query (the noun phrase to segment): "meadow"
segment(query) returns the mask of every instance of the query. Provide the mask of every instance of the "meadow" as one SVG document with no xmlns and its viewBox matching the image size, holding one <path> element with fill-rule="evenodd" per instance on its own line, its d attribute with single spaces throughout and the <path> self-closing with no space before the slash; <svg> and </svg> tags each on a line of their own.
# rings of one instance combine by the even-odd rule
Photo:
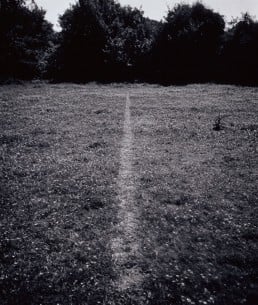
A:
<svg viewBox="0 0 258 305">
<path fill-rule="evenodd" d="M 143 84 L 117 84 L 103 85 L 94 83 L 85 85 L 34 83 L 0 86 L 0 197 L 0 303 L 4 305 L 61 304 L 104 305 L 208 305 L 256 305 L 258 298 L 257 216 L 258 136 L 258 88 L 210 84 L 166 87 Z M 118 252 L 127 260 L 117 264 L 116 258 L 119 253 L 114 253 L 115 241 L 126 237 L 128 249 L 123 244 Z M 118 273 L 128 272 L 132 282 L 123 288 L 117 285 Z M 130 192 L 130 205 L 125 208 L 118 202 L 129 197 Z M 134 276 L 129 270 L 136 270 L 142 277 L 133 283 Z M 130 208 L 134 211 L 127 218 Z M 130 106 L 125 104 L 130 98 Z"/>
</svg>

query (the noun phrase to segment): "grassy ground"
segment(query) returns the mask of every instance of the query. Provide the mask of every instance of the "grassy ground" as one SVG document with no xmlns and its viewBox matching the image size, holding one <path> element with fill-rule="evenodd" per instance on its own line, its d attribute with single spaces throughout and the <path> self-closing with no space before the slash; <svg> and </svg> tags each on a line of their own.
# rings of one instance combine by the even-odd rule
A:
<svg viewBox="0 0 258 305">
<path fill-rule="evenodd" d="M 257 120 L 258 104 L 258 89 L 228 86 L 204 85 L 194 85 L 183 87 L 164 87 L 145 85 L 60 85 L 28 84 L 24 86 L 4 86 L 0 88 L 1 126 L 0 136 L 1 180 L 0 239 L 0 297 L 2 304 L 113 304 L 117 305 L 142 304 L 160 305 L 177 304 L 246 305 L 257 304 L 257 266 L 257 184 L 258 162 L 257 148 L 258 126 Z M 135 140 L 133 144 L 134 159 L 133 164 L 137 179 L 135 199 L 141 213 L 140 241 L 141 259 L 138 263 L 144 275 L 142 290 L 134 289 L 123 293 L 115 291 L 113 284 L 116 277 L 112 265 L 112 255 L 109 245 L 117 215 L 117 179 L 120 162 L 119 156 L 123 134 L 124 105 L 126 92 L 130 92 L 132 107 L 132 120 Z M 217 117 L 221 117 L 220 130 L 213 130 Z"/>
<path fill-rule="evenodd" d="M 52 86 L 35 86 L 15 87 L 10 86 L 1 88 L 1 182 L 1 275 L 0 279 L 2 304 L 82 304 L 97 304 L 105 299 L 112 274 L 109 252 L 105 251 L 111 223 L 115 220 L 115 214 L 111 207 L 116 194 L 115 180 L 119 165 L 119 152 L 123 118 L 123 106 L 120 96 L 110 95 L 107 89 L 102 95 L 94 86 L 86 88 L 72 85 Z"/>
</svg>

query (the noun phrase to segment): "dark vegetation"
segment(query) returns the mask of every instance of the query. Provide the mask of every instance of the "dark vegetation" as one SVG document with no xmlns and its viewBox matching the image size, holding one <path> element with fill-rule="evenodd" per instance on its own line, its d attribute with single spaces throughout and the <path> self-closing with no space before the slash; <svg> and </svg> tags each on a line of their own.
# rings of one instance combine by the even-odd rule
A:
<svg viewBox="0 0 258 305">
<path fill-rule="evenodd" d="M 224 17 L 198 2 L 192 5 L 184 4 L 179 4 L 169 11 L 164 21 L 160 22 L 154 21 L 144 17 L 141 10 L 127 6 L 122 6 L 114 0 L 80 0 L 68 9 L 60 18 L 61 33 L 55 33 L 45 18 L 45 12 L 36 5 L 34 1 L 14 0 L 0 0 L 0 80 L 44 78 L 56 81 L 88 82 L 93 80 L 105 82 L 116 81 L 133 81 L 137 80 L 162 83 L 217 82 L 256 85 L 258 81 L 258 22 L 247 14 L 243 14 L 241 18 L 234 20 L 226 28 Z"/>
<path fill-rule="evenodd" d="M 51 24 L 45 20 L 45 12 L 41 9 L 33 2 L 29 6 L 25 5 L 25 1 L 21 0 L 0 0 L 0 80 L 13 79 L 30 79 L 36 77 L 40 77 L 44 70 L 48 56 L 52 51 L 54 47 L 54 33 Z"/>
</svg>

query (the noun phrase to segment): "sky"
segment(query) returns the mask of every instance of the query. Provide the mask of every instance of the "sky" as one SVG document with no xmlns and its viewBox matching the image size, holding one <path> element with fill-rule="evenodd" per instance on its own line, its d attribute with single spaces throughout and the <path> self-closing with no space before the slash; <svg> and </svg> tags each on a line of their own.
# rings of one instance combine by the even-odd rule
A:
<svg viewBox="0 0 258 305">
<path fill-rule="evenodd" d="M 229 21 L 234 17 L 241 16 L 241 12 L 249 12 L 251 16 L 255 16 L 258 20 L 258 0 L 203 0 L 202 2 L 208 7 L 213 9 L 226 17 L 226 20 Z M 145 12 L 145 16 L 149 17 L 153 19 L 160 20 L 165 16 L 169 6 L 171 8 L 177 3 L 183 2 L 180 0 L 120 0 L 119 2 L 124 5 L 130 5 L 134 7 L 141 8 Z M 70 4 L 76 3 L 76 0 L 36 0 L 35 2 L 41 7 L 47 11 L 46 17 L 55 27 L 58 31 L 58 16 L 64 12 L 66 8 L 68 8 Z M 187 0 L 183 3 L 189 3 L 196 2 L 196 0 Z"/>
</svg>

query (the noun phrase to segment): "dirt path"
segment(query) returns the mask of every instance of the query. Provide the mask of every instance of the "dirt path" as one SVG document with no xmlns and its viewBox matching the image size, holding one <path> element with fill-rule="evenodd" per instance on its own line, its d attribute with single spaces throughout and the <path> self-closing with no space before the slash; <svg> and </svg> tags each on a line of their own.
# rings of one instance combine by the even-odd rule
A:
<svg viewBox="0 0 258 305">
<path fill-rule="evenodd" d="M 140 247 L 137 232 L 139 228 L 139 211 L 134 198 L 135 195 L 136 179 L 132 164 L 133 160 L 133 135 L 131 119 L 131 103 L 129 94 L 128 93 L 126 99 L 125 116 L 123 134 L 121 149 L 121 157 L 118 181 L 118 223 L 115 228 L 115 237 L 111 243 L 115 271 L 117 275 L 117 280 L 115 284 L 116 287 L 120 292 L 133 287 L 139 289 L 142 281 L 142 276 L 140 268 L 137 265 L 140 255 Z"/>
</svg>

